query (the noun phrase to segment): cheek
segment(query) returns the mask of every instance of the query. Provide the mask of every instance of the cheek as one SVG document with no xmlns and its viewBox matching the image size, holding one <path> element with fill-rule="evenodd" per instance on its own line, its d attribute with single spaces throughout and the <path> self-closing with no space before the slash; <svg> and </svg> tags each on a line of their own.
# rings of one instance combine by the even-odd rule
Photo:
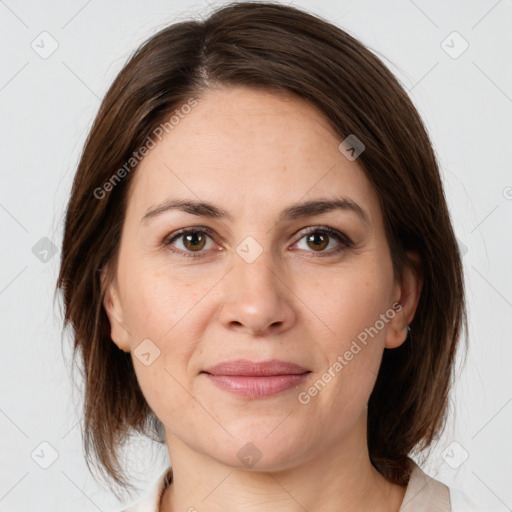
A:
<svg viewBox="0 0 512 512">
<path fill-rule="evenodd" d="M 174 417 L 191 404 L 186 399 L 188 394 L 183 390 L 189 388 L 187 369 L 190 358 L 195 349 L 197 337 L 190 330 L 194 315 L 194 307 L 198 299 L 192 287 L 166 275 L 145 268 L 130 284 L 129 305 L 127 312 L 132 343 L 132 357 L 138 382 L 149 405 L 159 418 L 165 421 L 167 415 Z M 150 353 L 156 355 L 151 365 L 146 365 L 144 359 L 139 357 L 141 340 L 152 340 L 148 345 Z"/>
<path fill-rule="evenodd" d="M 165 359 L 162 355 L 148 367 L 144 366 L 133 355 L 132 357 L 138 382 L 142 392 L 150 408 L 165 425 L 174 425 L 179 417 L 179 426 L 185 431 L 195 428 L 194 423 L 201 412 L 196 410 L 197 406 L 194 400 L 191 400 L 187 391 L 189 384 L 184 376 L 177 374 L 176 370 L 167 364 Z M 182 413 L 187 410 L 187 414 Z"/>
<path fill-rule="evenodd" d="M 178 274 L 151 267 L 151 265 L 147 265 L 142 268 L 131 273 L 131 278 L 126 280 L 127 304 L 124 308 L 126 320 L 133 338 L 149 338 L 160 344 L 172 342 L 175 334 L 184 329 L 185 324 L 190 324 L 190 318 L 194 313 L 194 309 L 208 289 L 207 283 L 185 279 Z"/>
<path fill-rule="evenodd" d="M 388 304 L 391 282 L 391 273 L 376 261 L 362 265 L 353 265 L 337 272 L 331 272 L 329 288 L 320 292 L 318 287 L 309 286 L 310 307 L 319 317 L 328 328 L 326 336 L 317 336 L 318 348 L 322 351 L 324 367 L 319 373 L 314 389 L 310 388 L 315 400 L 324 405 L 318 410 L 333 411 L 347 418 L 355 418 L 368 399 L 375 382 L 383 353 L 386 330 L 391 317 L 386 315 L 392 305 Z"/>
<path fill-rule="evenodd" d="M 352 265 L 334 272 L 330 271 L 327 287 L 304 285 L 309 289 L 302 292 L 309 297 L 308 305 L 328 327 L 330 333 L 328 347 L 330 353 L 347 349 L 350 345 L 352 340 L 359 339 L 363 342 L 369 329 L 373 334 L 372 339 L 383 340 L 388 323 L 379 322 L 380 317 L 385 314 L 391 306 L 389 299 L 392 282 L 391 275 L 388 269 L 378 265 L 378 261 L 364 264 Z M 378 321 L 377 333 L 372 329 Z"/>
<path fill-rule="evenodd" d="M 200 318 L 201 308 L 199 303 L 211 287 L 209 283 L 202 281 L 193 282 L 178 275 L 147 264 L 125 275 L 124 317 L 130 334 L 132 358 L 138 382 L 144 395 L 150 406 L 160 418 L 160 411 L 164 415 L 182 411 L 186 404 L 190 405 L 186 399 L 187 393 L 183 390 L 190 388 L 189 361 L 197 346 L 200 335 L 193 329 L 200 330 Z M 151 364 L 146 365 L 148 357 L 140 357 L 142 353 L 150 353 Z"/>
</svg>

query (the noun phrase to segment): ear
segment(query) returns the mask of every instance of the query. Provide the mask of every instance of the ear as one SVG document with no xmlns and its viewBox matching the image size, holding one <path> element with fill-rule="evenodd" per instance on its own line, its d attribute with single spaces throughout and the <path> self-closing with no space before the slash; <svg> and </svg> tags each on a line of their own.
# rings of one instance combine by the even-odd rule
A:
<svg viewBox="0 0 512 512">
<path fill-rule="evenodd" d="M 112 341 L 118 346 L 118 348 L 126 352 L 129 352 L 130 343 L 129 333 L 124 324 L 125 322 L 117 285 L 116 277 L 108 278 L 108 268 L 104 267 L 101 272 L 101 280 L 102 286 L 107 282 L 103 303 L 104 307 L 110 323 Z"/>
<path fill-rule="evenodd" d="M 401 282 L 397 282 L 395 287 L 393 304 L 398 304 L 393 308 L 395 311 L 395 316 L 391 319 L 386 333 L 385 348 L 396 348 L 404 343 L 408 335 L 408 327 L 414 318 L 423 285 L 423 272 L 421 258 L 419 254 L 415 251 L 406 251 L 407 264 L 405 266 Z"/>
</svg>

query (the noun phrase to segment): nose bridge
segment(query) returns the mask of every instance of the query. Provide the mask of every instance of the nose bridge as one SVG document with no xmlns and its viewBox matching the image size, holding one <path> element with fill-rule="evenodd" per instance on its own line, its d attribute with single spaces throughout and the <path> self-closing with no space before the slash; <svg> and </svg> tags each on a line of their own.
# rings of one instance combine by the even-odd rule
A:
<svg viewBox="0 0 512 512">
<path fill-rule="evenodd" d="M 247 291 L 256 293 L 261 296 L 266 294 L 275 295 L 280 293 L 280 288 L 283 286 L 278 277 L 278 269 L 280 266 L 274 255 L 269 243 L 259 242 L 253 237 L 246 237 L 237 247 L 233 259 L 233 265 L 232 278 L 237 282 L 237 288 L 245 286 L 249 289 L 240 291 Z"/>
<path fill-rule="evenodd" d="M 226 325 L 236 323 L 244 326 L 252 332 L 263 332 L 271 326 L 278 325 L 282 327 L 289 325 L 294 316 L 292 306 L 289 301 L 289 295 L 284 281 L 285 275 L 280 269 L 280 263 L 275 259 L 275 254 L 268 245 L 258 242 L 253 237 L 246 237 L 236 248 L 236 252 L 233 256 L 233 268 L 226 277 L 227 281 L 225 284 L 221 318 Z"/>
</svg>

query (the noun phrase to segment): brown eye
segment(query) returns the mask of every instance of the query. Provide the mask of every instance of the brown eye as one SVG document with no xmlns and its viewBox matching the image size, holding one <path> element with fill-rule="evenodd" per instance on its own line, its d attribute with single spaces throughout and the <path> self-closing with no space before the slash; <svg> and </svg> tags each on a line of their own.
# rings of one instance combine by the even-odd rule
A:
<svg viewBox="0 0 512 512">
<path fill-rule="evenodd" d="M 307 242 L 308 246 L 316 250 L 323 250 L 328 244 L 329 240 L 329 236 L 321 232 L 317 232 L 307 235 Z"/>
<path fill-rule="evenodd" d="M 299 248 L 304 249 L 308 252 L 312 252 L 319 253 L 319 256 L 325 256 L 334 255 L 353 246 L 352 241 L 344 234 L 334 229 L 327 226 L 317 226 L 309 229 L 295 244 L 299 244 L 305 239 L 305 247 Z M 334 246 L 327 250 L 326 249 L 331 243 L 332 241 L 337 242 Z"/>
<path fill-rule="evenodd" d="M 183 235 L 181 235 L 183 239 L 183 243 L 184 247 L 188 250 L 194 251 L 198 251 L 202 249 L 206 243 L 206 239 L 203 233 L 199 232 L 194 232 L 194 233 Z"/>
<path fill-rule="evenodd" d="M 210 249 L 213 242 L 208 245 L 208 239 L 212 240 L 211 236 L 206 228 L 192 228 L 188 229 L 184 229 L 170 236 L 164 241 L 164 245 L 172 252 L 188 257 L 204 256 L 208 249 Z"/>
</svg>

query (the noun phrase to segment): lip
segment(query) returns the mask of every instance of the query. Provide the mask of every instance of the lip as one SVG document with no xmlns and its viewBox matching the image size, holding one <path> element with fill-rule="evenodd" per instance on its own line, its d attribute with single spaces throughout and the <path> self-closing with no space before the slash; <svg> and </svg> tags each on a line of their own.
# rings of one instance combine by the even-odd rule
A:
<svg viewBox="0 0 512 512">
<path fill-rule="evenodd" d="M 248 377 L 289 375 L 298 375 L 310 371 L 292 362 L 275 359 L 257 362 L 244 359 L 238 359 L 223 362 L 211 367 L 205 369 L 204 372 L 214 375 L 244 376 Z"/>
<path fill-rule="evenodd" d="M 257 362 L 241 359 L 219 363 L 201 372 L 207 376 L 209 380 L 223 390 L 242 396 L 254 398 L 271 396 L 296 386 L 309 375 L 310 371 L 296 364 L 275 359 L 267 361 Z"/>
</svg>

